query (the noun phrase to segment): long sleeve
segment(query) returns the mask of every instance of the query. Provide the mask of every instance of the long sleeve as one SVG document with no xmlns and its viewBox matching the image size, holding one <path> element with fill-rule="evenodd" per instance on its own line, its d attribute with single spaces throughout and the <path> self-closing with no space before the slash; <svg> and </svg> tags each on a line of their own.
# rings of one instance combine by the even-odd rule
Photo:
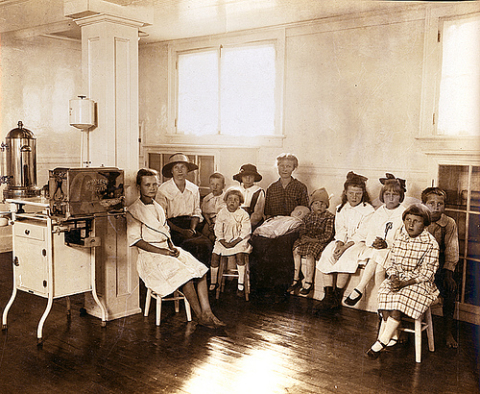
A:
<svg viewBox="0 0 480 394">
<path fill-rule="evenodd" d="M 252 226 L 254 226 L 260 222 L 264 217 L 265 201 L 265 191 L 261 190 L 258 196 L 258 198 L 250 219 Z"/>
<path fill-rule="evenodd" d="M 335 216 L 333 215 L 330 217 L 326 218 L 324 231 L 319 234 L 316 238 L 317 238 L 319 242 L 327 244 L 334 236 L 335 231 L 334 226 L 335 220 Z"/>
<path fill-rule="evenodd" d="M 439 264 L 439 252 L 438 247 L 435 247 L 435 245 L 430 245 L 425 253 L 421 264 L 414 270 L 417 275 L 415 279 L 419 282 L 433 282 L 435 274 L 438 268 Z"/>
<path fill-rule="evenodd" d="M 445 260 L 443 268 L 454 272 L 459 259 L 459 250 L 458 231 L 456 222 L 452 219 L 446 227 L 445 240 Z"/>
</svg>

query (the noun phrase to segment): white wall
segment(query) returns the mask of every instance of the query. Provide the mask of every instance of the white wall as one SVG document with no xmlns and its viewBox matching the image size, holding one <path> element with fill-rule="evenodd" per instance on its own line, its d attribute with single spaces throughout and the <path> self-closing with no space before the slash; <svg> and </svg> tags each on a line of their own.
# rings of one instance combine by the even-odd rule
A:
<svg viewBox="0 0 480 394">
<path fill-rule="evenodd" d="M 80 42 L 40 37 L 28 40 L 11 40 L 4 34 L 0 42 L 0 81 L 1 85 L 0 110 L 1 141 L 3 141 L 10 130 L 17 127 L 17 123 L 20 119 L 26 128 L 33 132 L 36 138 L 37 152 L 37 185 L 41 187 L 48 181 L 48 170 L 58 166 L 80 166 L 80 132 L 69 125 L 68 118 L 68 110 L 69 100 L 82 93 L 81 56 Z"/>
</svg>

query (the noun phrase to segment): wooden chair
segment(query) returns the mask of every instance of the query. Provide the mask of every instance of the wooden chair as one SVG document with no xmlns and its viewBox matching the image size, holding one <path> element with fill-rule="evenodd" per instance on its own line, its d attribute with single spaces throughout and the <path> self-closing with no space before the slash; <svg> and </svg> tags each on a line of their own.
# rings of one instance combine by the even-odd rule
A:
<svg viewBox="0 0 480 394">
<path fill-rule="evenodd" d="M 155 293 L 148 287 L 146 296 L 145 305 L 144 316 L 147 317 L 149 313 L 150 303 L 152 298 L 156 300 L 156 325 L 160 327 L 161 315 L 161 310 L 162 302 L 167 301 L 175 301 L 175 310 L 178 314 L 180 307 L 179 309 L 180 300 L 184 300 L 187 321 L 191 321 L 191 310 L 190 305 L 183 293 L 178 290 L 175 291 L 170 295 L 163 297 L 161 297 Z"/>
<path fill-rule="evenodd" d="M 403 318 L 401 322 L 406 321 L 414 324 L 414 328 L 401 327 L 400 330 L 409 333 L 415 333 L 415 359 L 417 363 L 421 363 L 422 347 L 422 333 L 425 329 L 427 332 L 427 336 L 429 351 L 433 352 L 435 350 L 434 343 L 433 325 L 430 306 L 421 317 L 420 315 L 419 319 Z"/>
<path fill-rule="evenodd" d="M 228 257 L 221 256 L 220 261 L 218 275 L 218 281 L 219 285 L 216 291 L 216 299 L 219 299 L 220 293 L 224 291 L 225 284 L 225 280 L 227 277 L 238 278 L 239 276 L 237 268 L 232 269 L 228 269 Z M 249 261 L 249 257 L 250 256 L 246 255 L 245 262 L 245 270 L 244 283 L 245 297 L 246 301 L 249 301 L 250 287 L 250 278 Z"/>
</svg>

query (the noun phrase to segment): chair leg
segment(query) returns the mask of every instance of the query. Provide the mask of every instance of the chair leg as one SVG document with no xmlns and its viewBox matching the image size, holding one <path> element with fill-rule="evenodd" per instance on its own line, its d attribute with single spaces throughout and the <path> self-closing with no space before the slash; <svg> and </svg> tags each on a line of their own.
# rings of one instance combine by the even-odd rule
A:
<svg viewBox="0 0 480 394">
<path fill-rule="evenodd" d="M 220 294 L 220 292 L 223 291 L 224 281 L 223 275 L 225 268 L 225 257 L 221 256 L 220 259 L 217 280 L 216 298 L 218 301 Z"/>
<path fill-rule="evenodd" d="M 175 312 L 178 313 L 180 309 L 180 301 L 177 299 L 174 300 Z M 178 290 L 176 291 L 175 291 L 173 295 L 174 297 L 175 298 L 179 296 L 179 294 Z"/>
<path fill-rule="evenodd" d="M 433 325 L 430 307 L 425 313 L 425 318 L 427 326 L 427 335 L 429 351 L 433 352 L 435 351 L 434 340 Z"/>
<path fill-rule="evenodd" d="M 156 299 L 156 325 L 159 326 L 160 326 L 161 316 L 161 308 L 162 300 L 160 296 L 157 296 Z"/>
<path fill-rule="evenodd" d="M 187 321 L 190 322 L 192 320 L 191 315 L 191 309 L 190 304 L 186 298 L 184 298 L 185 309 Z"/>
<path fill-rule="evenodd" d="M 415 319 L 415 359 L 417 363 L 421 363 L 422 342 L 422 317 L 419 317 L 421 318 Z"/>
<path fill-rule="evenodd" d="M 250 256 L 246 255 L 245 260 L 245 268 L 244 283 L 245 295 L 246 301 L 249 301 L 250 287 L 250 278 L 249 261 L 249 257 Z"/>
<path fill-rule="evenodd" d="M 148 288 L 147 291 L 146 300 L 145 298 L 145 303 L 144 316 L 147 317 L 149 313 L 151 299 L 152 293 L 151 289 Z"/>
</svg>

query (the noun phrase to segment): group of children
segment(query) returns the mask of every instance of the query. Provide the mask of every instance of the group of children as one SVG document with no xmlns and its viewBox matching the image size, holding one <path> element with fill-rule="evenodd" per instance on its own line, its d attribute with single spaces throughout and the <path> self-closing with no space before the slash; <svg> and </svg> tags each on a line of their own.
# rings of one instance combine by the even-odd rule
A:
<svg viewBox="0 0 480 394">
<path fill-rule="evenodd" d="M 278 229 L 294 220 L 301 223 L 298 239 L 293 244 L 294 277 L 287 292 L 308 295 L 313 287 L 315 268 L 323 275 L 325 296 L 315 309 L 319 311 L 338 308 L 343 300 L 343 294 L 350 276 L 363 264 L 365 268 L 361 281 L 344 301 L 348 305 L 354 306 L 361 299 L 370 280 L 377 274 L 385 278 L 394 256 L 397 261 L 402 261 L 401 251 L 391 251 L 398 239 L 405 235 L 413 239 L 419 234 L 411 236 L 408 230 L 404 235 L 400 229 L 407 228 L 406 215 L 409 220 L 419 212 L 407 213 L 404 204 L 406 184 L 404 180 L 387 173 L 385 178 L 379 180 L 382 186 L 379 196 L 382 205 L 375 210 L 371 204 L 366 186 L 367 178 L 352 172 L 348 172 L 344 186 L 341 203 L 335 210 L 335 215 L 328 210 L 330 197 L 324 188 L 315 190 L 310 196 L 309 207 L 302 206 L 292 212 L 290 216 L 279 216 L 272 218 L 265 214 L 266 193 L 256 183 L 263 179 L 253 164 L 244 164 L 233 177 L 240 185 L 225 190 L 225 177 L 219 173 L 212 174 L 209 179 L 210 193 L 204 197 L 201 206 L 204 221 L 202 233 L 214 243 L 210 266 L 210 283 L 208 290 L 213 291 L 217 288 L 220 258 L 234 258 L 239 275 L 237 295 L 244 298 L 245 286 L 244 282 L 246 257 L 253 250 L 249 239 L 254 231 L 261 235 L 273 228 Z M 440 246 L 440 267 L 436 272 L 435 281 L 444 299 L 444 312 L 447 346 L 456 347 L 456 343 L 451 333 L 457 286 L 452 276 L 458 259 L 458 238 L 455 222 L 444 214 L 446 193 L 437 188 L 428 188 L 422 194 L 423 208 L 428 207 L 425 212 L 431 212 L 429 220 L 422 218 L 424 224 Z M 423 277 L 415 281 L 430 282 L 436 288 L 433 283 L 434 277 Z M 207 321 L 216 321 L 208 312 Z M 302 258 L 305 268 L 302 273 Z M 376 348 L 372 354 L 377 354 Z"/>
</svg>

